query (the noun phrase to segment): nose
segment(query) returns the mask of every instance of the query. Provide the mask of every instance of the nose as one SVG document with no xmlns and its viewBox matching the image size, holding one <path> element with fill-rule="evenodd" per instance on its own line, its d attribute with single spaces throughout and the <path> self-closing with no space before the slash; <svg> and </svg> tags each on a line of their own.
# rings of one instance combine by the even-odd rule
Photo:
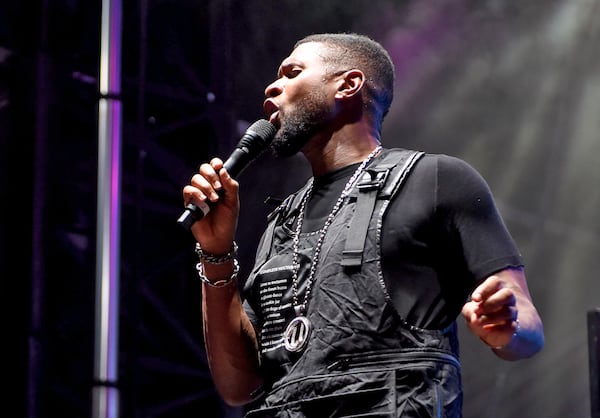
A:
<svg viewBox="0 0 600 418">
<path fill-rule="evenodd" d="M 274 81 L 265 88 L 265 96 L 269 98 L 271 97 L 275 97 L 282 93 L 283 89 L 282 82 L 283 78 L 280 78 Z"/>
</svg>

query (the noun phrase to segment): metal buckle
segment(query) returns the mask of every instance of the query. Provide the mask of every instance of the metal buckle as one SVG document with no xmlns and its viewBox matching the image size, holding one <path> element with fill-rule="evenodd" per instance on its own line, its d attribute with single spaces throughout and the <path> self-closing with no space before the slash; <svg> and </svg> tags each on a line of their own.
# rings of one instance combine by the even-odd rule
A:
<svg viewBox="0 0 600 418">
<path fill-rule="evenodd" d="M 358 190 L 362 192 L 366 192 L 374 190 L 378 190 L 382 188 L 386 181 L 390 170 L 388 168 L 383 171 L 377 170 L 366 170 L 361 177 L 360 181 L 357 185 Z"/>
</svg>

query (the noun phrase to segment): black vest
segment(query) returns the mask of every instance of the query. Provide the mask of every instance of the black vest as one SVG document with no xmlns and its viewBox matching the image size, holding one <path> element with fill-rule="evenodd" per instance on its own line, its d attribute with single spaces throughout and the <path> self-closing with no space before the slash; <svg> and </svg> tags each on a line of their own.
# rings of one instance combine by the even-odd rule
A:
<svg viewBox="0 0 600 418">
<path fill-rule="evenodd" d="M 389 203 L 422 153 L 399 149 L 388 149 L 374 159 L 361 175 L 327 231 L 307 306 L 306 316 L 313 325 L 307 347 L 300 353 L 288 352 L 283 346 L 282 335 L 287 324 L 295 316 L 291 302 L 292 242 L 299 205 L 307 186 L 290 196 L 271 214 L 268 226 L 259 246 L 255 267 L 245 286 L 244 294 L 258 318 L 261 327 L 259 337 L 262 370 L 265 378 L 264 392 L 250 407 L 247 417 L 342 417 L 370 415 L 380 417 L 461 417 L 462 397 L 456 328 L 455 324 L 444 331 L 420 329 L 407 324 L 394 309 L 384 283 L 380 261 L 382 220 Z M 306 279 L 319 233 L 300 233 L 299 277 Z M 304 301 L 306 280 L 301 281 L 299 300 Z"/>
</svg>

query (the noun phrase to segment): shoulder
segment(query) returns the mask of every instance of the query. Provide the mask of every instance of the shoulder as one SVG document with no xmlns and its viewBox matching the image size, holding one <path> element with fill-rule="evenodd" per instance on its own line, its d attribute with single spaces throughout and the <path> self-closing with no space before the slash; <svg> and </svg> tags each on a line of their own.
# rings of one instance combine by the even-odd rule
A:
<svg viewBox="0 0 600 418">
<path fill-rule="evenodd" d="M 461 158 L 445 154 L 425 153 L 421 159 L 422 168 L 435 169 L 442 172 L 459 173 L 463 172 L 468 173 L 479 174 L 473 166 Z"/>
<path fill-rule="evenodd" d="M 441 168 L 445 170 L 458 171 L 464 171 L 477 172 L 469 163 L 460 158 L 446 154 L 430 153 L 410 149 L 398 148 L 385 148 L 381 154 L 381 159 L 386 158 L 393 159 L 408 154 L 418 154 L 419 158 L 419 165 L 421 170 Z"/>
<path fill-rule="evenodd" d="M 450 191 L 455 192 L 472 190 L 476 193 L 489 192 L 489 186 L 484 178 L 476 168 L 465 160 L 458 157 L 439 153 L 430 153 L 420 152 L 419 157 L 412 168 L 409 181 L 419 183 L 425 182 L 439 191 Z M 411 150 L 407 150 L 400 148 L 388 148 L 383 151 L 382 156 L 387 159 L 393 158 L 403 152 L 418 152 Z"/>
<path fill-rule="evenodd" d="M 471 164 L 460 158 L 445 154 L 429 153 L 400 148 L 386 148 L 382 153 L 382 158 L 392 160 L 398 158 L 402 155 L 406 155 L 410 153 L 416 153 L 418 157 L 413 169 L 413 173 L 418 177 L 424 176 L 429 178 L 433 177 L 444 181 L 463 182 L 480 184 L 486 182 L 481 175 Z"/>
<path fill-rule="evenodd" d="M 434 200 L 434 204 L 439 210 L 444 208 L 455 210 L 466 205 L 470 208 L 474 201 L 479 205 L 489 206 L 494 199 L 488 184 L 481 174 L 469 163 L 463 159 L 446 154 L 424 153 L 414 165 L 406 185 L 407 190 L 412 190 L 413 194 L 430 196 Z"/>
<path fill-rule="evenodd" d="M 444 154 L 439 154 L 425 153 L 415 167 L 415 171 L 430 175 L 435 177 L 439 188 L 447 188 L 456 190 L 464 188 L 471 189 L 488 189 L 487 183 L 479 171 L 466 161 L 457 157 Z"/>
</svg>

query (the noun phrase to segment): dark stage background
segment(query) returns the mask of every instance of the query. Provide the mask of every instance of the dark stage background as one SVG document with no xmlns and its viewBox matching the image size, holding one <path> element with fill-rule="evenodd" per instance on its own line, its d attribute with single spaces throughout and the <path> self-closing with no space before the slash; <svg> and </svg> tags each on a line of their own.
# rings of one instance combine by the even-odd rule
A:
<svg viewBox="0 0 600 418">
<path fill-rule="evenodd" d="M 123 34 L 123 158 L 119 376 L 123 418 L 239 417 L 239 409 L 225 407 L 213 390 L 202 341 L 199 283 L 194 273 L 193 240 L 175 222 L 182 209 L 181 189 L 200 162 L 214 155 L 227 156 L 248 124 L 262 116 L 263 91 L 295 40 L 314 31 L 356 31 L 369 34 L 389 48 L 397 67 L 396 100 L 384 126 L 384 144 L 459 156 L 475 166 L 488 181 L 507 223 L 526 258 L 530 289 L 545 323 L 546 347 L 536 358 L 515 363 L 500 361 L 461 326 L 466 418 L 589 417 L 590 405 L 586 312 L 600 305 L 600 286 L 596 269 L 600 247 L 600 0 L 536 0 L 525 2 L 505 0 L 380 1 L 336 0 L 193 1 L 142 0 L 124 3 Z M 5 381 L 2 408 L 14 408 L 13 417 L 90 417 L 94 346 L 98 64 L 101 4 L 97 1 L 37 1 L 29 2 L 4 1 L 0 8 L 0 256 Z M 237 240 L 246 274 L 269 207 L 262 203 L 267 196 L 282 197 L 306 179 L 308 170 L 300 157 L 282 163 L 266 155 L 241 175 L 242 215 Z"/>
</svg>

